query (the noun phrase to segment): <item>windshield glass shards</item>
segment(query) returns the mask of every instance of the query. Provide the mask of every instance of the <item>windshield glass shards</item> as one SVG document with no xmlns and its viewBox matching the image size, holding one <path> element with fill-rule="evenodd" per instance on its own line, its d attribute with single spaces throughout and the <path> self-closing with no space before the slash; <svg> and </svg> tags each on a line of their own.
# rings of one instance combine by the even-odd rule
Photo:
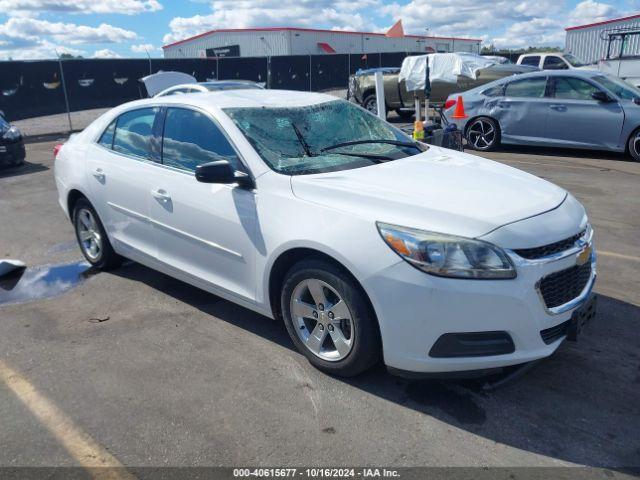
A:
<svg viewBox="0 0 640 480">
<path fill-rule="evenodd" d="M 280 173 L 291 175 L 319 173 L 357 168 L 416 155 L 427 149 L 426 145 L 417 144 L 409 137 L 393 126 L 364 110 L 346 101 L 337 100 L 314 105 L 295 107 L 244 107 L 224 109 L 225 113 L 231 118 L 270 168 Z"/>
</svg>

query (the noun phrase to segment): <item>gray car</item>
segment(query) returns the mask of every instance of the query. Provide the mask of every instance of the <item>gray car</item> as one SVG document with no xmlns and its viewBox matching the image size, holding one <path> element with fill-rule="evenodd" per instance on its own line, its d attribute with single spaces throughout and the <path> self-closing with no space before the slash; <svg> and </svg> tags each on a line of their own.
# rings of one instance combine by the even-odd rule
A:
<svg viewBox="0 0 640 480">
<path fill-rule="evenodd" d="M 598 71 L 582 70 L 536 72 L 502 79 L 462 93 L 450 95 L 445 104 L 445 116 L 463 132 L 469 146 L 477 150 L 486 151 L 495 149 L 501 144 L 564 147 L 628 152 L 634 160 L 640 161 L 640 90 L 617 78 Z M 467 119 L 453 119 L 459 94 L 463 98 Z"/>
</svg>

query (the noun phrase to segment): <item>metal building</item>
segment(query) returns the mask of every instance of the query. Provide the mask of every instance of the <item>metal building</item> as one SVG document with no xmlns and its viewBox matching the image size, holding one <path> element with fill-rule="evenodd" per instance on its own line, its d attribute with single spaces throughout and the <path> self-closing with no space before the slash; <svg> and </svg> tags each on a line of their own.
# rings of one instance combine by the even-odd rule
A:
<svg viewBox="0 0 640 480">
<path fill-rule="evenodd" d="M 640 14 L 586 25 L 566 28 L 566 36 L 565 51 L 574 55 L 587 63 L 594 63 L 605 58 L 609 47 L 609 34 L 619 32 L 640 30 Z M 624 45 L 621 37 L 614 38 L 611 44 L 611 54 L 615 59 L 622 51 L 625 56 L 640 55 L 640 35 L 627 36 Z"/>
<path fill-rule="evenodd" d="M 408 35 L 401 37 L 389 37 L 381 33 L 324 30 L 286 27 L 280 28 L 231 29 L 214 30 L 164 46 L 164 58 L 229 57 L 260 57 L 290 55 L 344 54 L 349 53 L 357 54 L 395 52 L 471 52 L 479 53 L 481 40 L 477 39 Z"/>
</svg>

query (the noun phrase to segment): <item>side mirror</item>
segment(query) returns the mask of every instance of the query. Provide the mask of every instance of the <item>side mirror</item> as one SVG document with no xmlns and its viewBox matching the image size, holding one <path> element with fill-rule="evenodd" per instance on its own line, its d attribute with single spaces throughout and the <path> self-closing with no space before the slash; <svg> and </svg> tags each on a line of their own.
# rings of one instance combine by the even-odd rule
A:
<svg viewBox="0 0 640 480">
<path fill-rule="evenodd" d="M 612 100 L 609 96 L 609 95 L 602 91 L 597 91 L 593 92 L 591 96 L 595 100 L 601 102 L 611 102 Z"/>
<path fill-rule="evenodd" d="M 202 183 L 223 184 L 232 184 L 236 183 L 243 188 L 254 188 L 253 182 L 249 175 L 243 172 L 236 171 L 227 160 L 221 160 L 203 164 L 196 167 L 195 176 L 197 181 Z"/>
</svg>

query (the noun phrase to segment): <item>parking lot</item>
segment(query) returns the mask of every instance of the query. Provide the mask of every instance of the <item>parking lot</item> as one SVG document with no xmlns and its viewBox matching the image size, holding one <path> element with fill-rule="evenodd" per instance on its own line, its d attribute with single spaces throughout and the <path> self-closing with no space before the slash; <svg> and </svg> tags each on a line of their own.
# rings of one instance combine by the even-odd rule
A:
<svg viewBox="0 0 640 480">
<path fill-rule="evenodd" d="M 294 348 L 283 325 L 132 262 L 111 273 L 95 273 L 73 265 L 81 260 L 72 228 L 58 205 L 53 176 L 52 142 L 27 144 L 27 165 L 0 173 L 0 257 L 22 259 L 30 268 L 18 285 L 0 284 L 0 297 L 19 287 L 32 299 L 24 303 L 0 305 L 0 466 L 96 465 L 163 466 L 305 465 L 450 466 L 548 466 L 581 465 L 611 468 L 640 467 L 640 260 L 640 165 L 615 154 L 518 148 L 485 155 L 542 177 L 569 189 L 587 207 L 595 232 L 599 255 L 597 291 L 600 297 L 598 315 L 576 344 L 564 343 L 554 356 L 540 363 L 524 377 L 492 392 L 482 389 L 483 381 L 409 381 L 391 376 L 381 367 L 353 380 L 335 379 L 312 368 Z"/>
</svg>

